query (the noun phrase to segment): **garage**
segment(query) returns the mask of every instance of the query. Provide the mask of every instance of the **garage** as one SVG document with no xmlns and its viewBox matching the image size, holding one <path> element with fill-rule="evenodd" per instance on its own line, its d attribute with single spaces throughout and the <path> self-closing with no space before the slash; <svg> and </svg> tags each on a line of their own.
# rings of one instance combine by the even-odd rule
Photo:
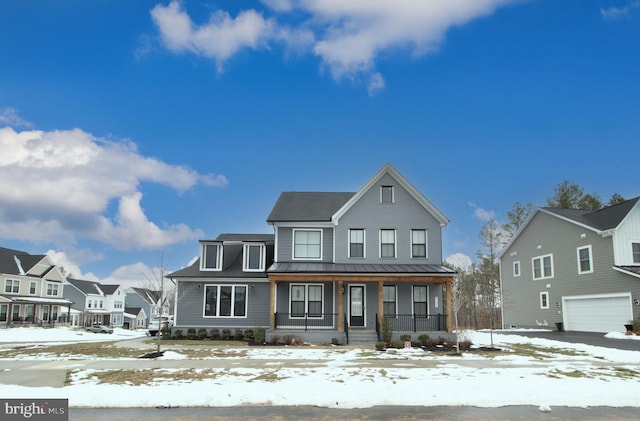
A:
<svg viewBox="0 0 640 421">
<path fill-rule="evenodd" d="M 624 324 L 627 324 L 632 318 L 631 293 L 622 293 L 620 294 L 612 294 L 566 297 L 562 298 L 564 312 L 563 316 L 564 326 L 564 330 L 592 332 L 601 332 L 624 331 Z"/>
</svg>

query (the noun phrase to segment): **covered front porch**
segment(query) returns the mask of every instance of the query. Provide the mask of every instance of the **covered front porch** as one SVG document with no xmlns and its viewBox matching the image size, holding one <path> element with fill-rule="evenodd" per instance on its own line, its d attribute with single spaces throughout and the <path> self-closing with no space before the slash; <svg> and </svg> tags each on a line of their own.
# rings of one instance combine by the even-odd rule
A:
<svg viewBox="0 0 640 421">
<path fill-rule="evenodd" d="M 271 294 L 269 331 L 275 335 L 296 334 L 310 341 L 328 341 L 336 337 L 347 343 L 354 341 L 370 342 L 381 339 L 381 329 L 383 318 L 390 323 L 394 336 L 405 334 L 419 334 L 452 331 L 451 308 L 451 285 L 454 272 L 448 271 L 444 273 L 432 274 L 400 273 L 395 274 L 383 273 L 360 274 L 308 273 L 269 273 Z"/>
<path fill-rule="evenodd" d="M 0 324 L 6 327 L 28 325 L 37 325 L 41 326 L 46 325 L 65 324 L 69 322 L 69 313 L 71 308 L 72 302 L 66 299 L 15 296 L 11 297 L 3 296 L 0 302 Z"/>
</svg>

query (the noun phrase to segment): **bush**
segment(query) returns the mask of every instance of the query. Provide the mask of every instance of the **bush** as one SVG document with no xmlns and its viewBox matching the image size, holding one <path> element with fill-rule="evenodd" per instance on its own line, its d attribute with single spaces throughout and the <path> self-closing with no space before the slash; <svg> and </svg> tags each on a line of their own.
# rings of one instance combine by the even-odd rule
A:
<svg viewBox="0 0 640 421">
<path fill-rule="evenodd" d="M 282 342 L 286 345 L 290 346 L 293 345 L 293 346 L 298 345 L 303 345 L 304 341 L 302 337 L 295 335 L 286 335 L 282 338 Z"/>
<path fill-rule="evenodd" d="M 211 330 L 211 338 L 214 340 L 219 340 L 220 338 L 220 334 L 219 329 L 215 328 L 214 328 L 212 329 Z"/>
<path fill-rule="evenodd" d="M 426 346 L 430 348 L 434 348 L 439 344 L 438 340 L 429 338 L 427 341 Z"/>
<path fill-rule="evenodd" d="M 633 331 L 637 333 L 640 332 L 640 316 L 637 316 L 632 322 L 633 327 Z"/>
<path fill-rule="evenodd" d="M 283 338 L 279 335 L 272 335 L 270 339 L 270 343 L 273 345 L 277 345 L 282 339 Z"/>
<path fill-rule="evenodd" d="M 390 344 L 392 339 L 393 332 L 393 328 L 390 320 L 386 317 L 382 317 L 382 333 L 383 341 L 384 341 L 388 344 Z"/>
<path fill-rule="evenodd" d="M 230 329 L 223 329 L 222 332 L 221 339 L 224 340 L 228 340 L 231 338 L 231 334 Z"/>
<path fill-rule="evenodd" d="M 429 339 L 429 335 L 425 334 L 421 334 L 420 336 L 419 334 L 418 341 L 422 344 L 420 345 L 426 346 L 428 342 Z"/>
<path fill-rule="evenodd" d="M 404 334 L 400 336 L 400 340 L 404 342 L 411 342 L 411 335 L 407 334 Z"/>
<path fill-rule="evenodd" d="M 174 332 L 176 340 L 177 339 L 183 339 L 183 330 L 179 329 L 178 329 Z"/>
<path fill-rule="evenodd" d="M 459 351 L 468 350 L 470 349 L 472 345 L 472 341 L 468 339 L 464 339 L 459 341 Z"/>
<path fill-rule="evenodd" d="M 398 349 L 403 349 L 404 347 L 404 341 L 400 340 L 396 340 L 392 342 L 392 347 Z"/>
<path fill-rule="evenodd" d="M 196 335 L 196 329 L 194 328 L 188 328 L 187 331 L 187 339 L 191 340 L 195 339 Z"/>
<path fill-rule="evenodd" d="M 170 338 L 171 334 L 171 330 L 169 326 L 167 325 L 163 325 L 163 326 L 161 329 L 161 333 L 162 337 L 166 338 Z"/>
<path fill-rule="evenodd" d="M 339 339 L 334 337 L 330 339 L 332 340 L 331 341 L 332 345 L 339 345 Z"/>
<path fill-rule="evenodd" d="M 197 334 L 199 338 L 199 339 L 203 340 L 206 339 L 207 335 L 207 331 L 206 328 L 199 328 Z"/>
<path fill-rule="evenodd" d="M 235 330 L 234 339 L 239 340 L 241 340 L 240 341 L 244 339 L 244 335 L 242 330 L 241 329 L 237 329 Z"/>
<path fill-rule="evenodd" d="M 383 341 L 379 341 L 375 343 L 375 348 L 377 351 L 381 351 L 385 350 L 386 346 L 386 343 Z"/>
<path fill-rule="evenodd" d="M 266 335 L 266 329 L 264 328 L 256 328 L 254 331 L 254 343 L 258 343 L 261 344 L 265 343 Z"/>
<path fill-rule="evenodd" d="M 254 338 L 254 332 L 252 329 L 248 329 L 244 331 L 244 336 L 246 339 L 253 340 Z"/>
<path fill-rule="evenodd" d="M 444 337 L 440 336 L 440 338 L 439 336 L 437 342 L 439 345 L 443 345 L 446 344 L 446 339 Z"/>
</svg>

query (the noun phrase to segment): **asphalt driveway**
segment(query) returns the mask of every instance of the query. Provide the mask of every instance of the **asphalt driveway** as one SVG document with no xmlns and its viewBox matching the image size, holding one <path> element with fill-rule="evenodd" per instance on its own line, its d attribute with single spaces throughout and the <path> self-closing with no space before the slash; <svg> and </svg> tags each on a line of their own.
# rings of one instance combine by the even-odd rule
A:
<svg viewBox="0 0 640 421">
<path fill-rule="evenodd" d="M 572 343 L 581 343 L 590 345 L 622 350 L 640 351 L 640 340 L 606 338 L 604 333 L 585 332 L 565 331 L 496 331 L 496 333 L 505 334 L 516 334 L 522 336 L 560 341 Z"/>
</svg>

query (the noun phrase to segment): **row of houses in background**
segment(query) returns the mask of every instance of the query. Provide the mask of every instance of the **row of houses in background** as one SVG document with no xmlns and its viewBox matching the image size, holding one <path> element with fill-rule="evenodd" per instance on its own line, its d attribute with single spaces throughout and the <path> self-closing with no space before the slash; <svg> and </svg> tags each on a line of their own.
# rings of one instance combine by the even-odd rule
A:
<svg viewBox="0 0 640 421">
<path fill-rule="evenodd" d="M 146 328 L 150 319 L 158 315 L 160 299 L 158 292 L 143 288 L 124 288 L 119 285 L 105 285 L 98 282 L 68 278 L 64 274 L 62 268 L 53 264 L 47 255 L 32 255 L 27 252 L 0 247 L 0 284 L 2 288 L 0 295 L 0 327 L 12 326 L 68 324 L 72 326 L 86 326 L 94 324 L 103 324 L 116 327 L 137 328 Z M 168 315 L 168 309 L 164 308 L 163 313 Z"/>
</svg>

